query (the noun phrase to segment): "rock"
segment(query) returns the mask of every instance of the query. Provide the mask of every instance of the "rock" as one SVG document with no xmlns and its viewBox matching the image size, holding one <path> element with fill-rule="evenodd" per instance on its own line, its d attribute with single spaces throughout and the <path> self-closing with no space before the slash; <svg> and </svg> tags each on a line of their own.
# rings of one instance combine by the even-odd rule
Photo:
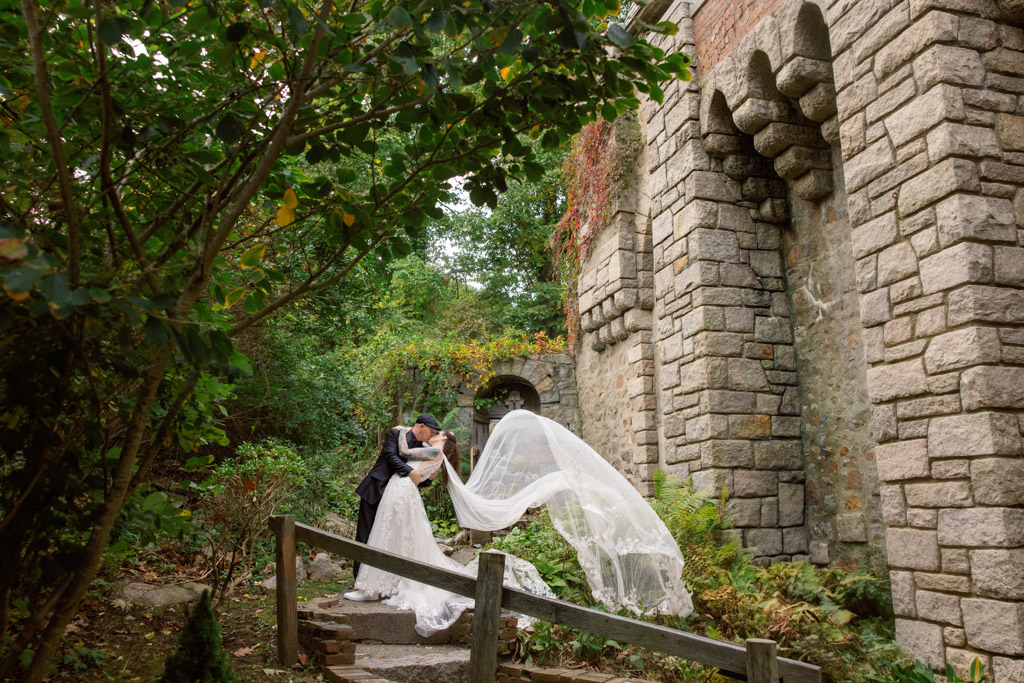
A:
<svg viewBox="0 0 1024 683">
<path fill-rule="evenodd" d="M 301 555 L 296 555 L 295 559 L 296 569 L 296 579 L 297 585 L 303 583 L 307 579 L 307 575 Z"/>
<path fill-rule="evenodd" d="M 271 593 L 276 591 L 277 583 L 277 579 L 276 574 L 264 580 L 260 585 L 266 592 Z"/>
<path fill-rule="evenodd" d="M 341 536 L 348 538 L 354 538 L 356 527 L 355 523 L 329 510 L 326 514 L 326 521 L 324 524 L 324 529 Z"/>
<path fill-rule="evenodd" d="M 329 581 L 341 575 L 343 570 L 341 565 L 332 561 L 330 557 L 327 553 L 318 553 L 315 557 L 310 566 L 309 573 L 309 579 L 315 581 Z"/>
<path fill-rule="evenodd" d="M 207 585 L 191 582 L 180 585 L 172 585 L 154 586 L 141 582 L 131 582 L 124 585 L 121 590 L 121 596 L 127 601 L 138 605 L 155 606 L 168 606 L 199 601 L 203 590 L 211 590 Z"/>
</svg>

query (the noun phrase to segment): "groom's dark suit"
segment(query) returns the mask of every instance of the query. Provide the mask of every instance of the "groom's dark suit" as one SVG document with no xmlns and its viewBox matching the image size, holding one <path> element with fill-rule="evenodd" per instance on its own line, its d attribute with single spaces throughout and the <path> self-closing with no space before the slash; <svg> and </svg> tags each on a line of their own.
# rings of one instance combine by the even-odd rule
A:
<svg viewBox="0 0 1024 683">
<path fill-rule="evenodd" d="M 381 452 L 373 468 L 355 490 L 361 499 L 355 540 L 365 544 L 372 529 L 380 500 L 392 475 L 397 473 L 401 476 L 406 476 L 414 469 L 407 464 L 407 457 L 402 454 L 399 448 L 399 430 L 392 428 L 386 432 Z M 405 433 L 409 448 L 416 448 L 428 445 L 415 438 L 411 428 Z M 353 575 L 358 576 L 359 563 L 353 563 Z M 431 485 L 431 479 L 426 479 L 419 486 L 423 488 Z"/>
</svg>

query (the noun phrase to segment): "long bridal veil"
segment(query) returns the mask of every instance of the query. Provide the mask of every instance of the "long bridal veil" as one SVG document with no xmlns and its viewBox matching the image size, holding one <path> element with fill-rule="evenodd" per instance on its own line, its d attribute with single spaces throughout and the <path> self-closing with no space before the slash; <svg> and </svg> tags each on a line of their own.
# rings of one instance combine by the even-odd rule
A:
<svg viewBox="0 0 1024 683">
<path fill-rule="evenodd" d="M 469 480 L 464 485 L 448 463 L 450 493 L 460 524 L 468 528 L 493 531 L 513 525 L 530 507 L 547 506 L 553 525 L 575 549 L 595 598 L 611 609 L 625 607 L 633 614 L 669 614 L 683 617 L 692 612 L 692 603 L 680 577 L 685 562 L 677 544 L 662 521 L 629 482 L 586 443 L 558 423 L 523 409 L 508 413 L 494 429 Z"/>
</svg>

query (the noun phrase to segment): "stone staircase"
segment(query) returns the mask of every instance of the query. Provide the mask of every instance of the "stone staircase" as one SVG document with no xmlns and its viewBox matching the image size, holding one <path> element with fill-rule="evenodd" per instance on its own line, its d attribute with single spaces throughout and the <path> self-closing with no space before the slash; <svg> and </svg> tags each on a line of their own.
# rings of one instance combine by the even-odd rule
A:
<svg viewBox="0 0 1024 683">
<path fill-rule="evenodd" d="M 458 635 L 453 643 L 452 629 L 424 638 L 415 632 L 415 613 L 396 609 L 378 602 L 352 602 L 339 598 L 318 598 L 298 605 L 299 640 L 306 653 L 324 667 L 325 680 L 340 683 L 359 681 L 402 683 L 455 683 L 465 681 L 468 675 L 469 648 L 461 642 L 469 632 L 470 615 L 466 615 L 454 628 Z"/>
</svg>

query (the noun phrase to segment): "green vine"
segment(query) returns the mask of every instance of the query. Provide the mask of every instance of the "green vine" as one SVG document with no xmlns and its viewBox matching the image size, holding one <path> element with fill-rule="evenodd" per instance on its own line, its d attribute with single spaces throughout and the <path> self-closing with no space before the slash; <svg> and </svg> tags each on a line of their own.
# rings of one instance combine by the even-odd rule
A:
<svg viewBox="0 0 1024 683">
<path fill-rule="evenodd" d="M 594 241 L 613 216 L 614 200 L 624 186 L 626 177 L 641 147 L 639 126 L 634 116 L 622 116 L 613 123 L 601 120 L 588 124 L 573 138 L 571 150 L 563 166 L 563 179 L 568 207 L 552 236 L 555 268 L 563 285 L 563 303 L 566 317 L 567 344 L 575 349 L 580 333 L 580 316 L 577 286 L 583 261 L 588 257 Z"/>
</svg>

